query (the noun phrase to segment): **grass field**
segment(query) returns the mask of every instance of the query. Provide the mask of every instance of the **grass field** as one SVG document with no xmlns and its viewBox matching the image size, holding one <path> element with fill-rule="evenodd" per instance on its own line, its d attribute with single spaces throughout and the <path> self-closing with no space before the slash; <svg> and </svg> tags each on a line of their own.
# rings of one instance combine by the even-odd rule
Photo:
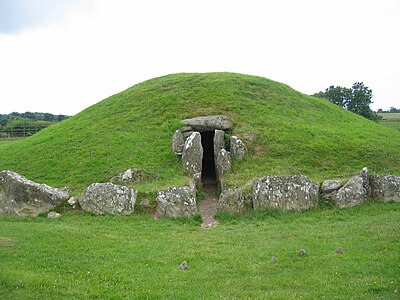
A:
<svg viewBox="0 0 400 300">
<path fill-rule="evenodd" d="M 382 121 L 379 123 L 387 127 L 400 131 L 400 113 L 379 113 L 379 115 L 383 117 Z"/>
<path fill-rule="evenodd" d="M 60 219 L 0 217 L 0 299 L 212 299 L 266 299 L 400 299 L 400 205 L 396 203 L 372 203 L 345 210 L 330 208 L 313 210 L 302 213 L 254 213 L 239 217 L 220 215 L 220 225 L 212 229 L 201 229 L 195 220 L 154 220 L 148 215 L 136 215 L 128 217 L 97 217 L 77 212 L 66 212 Z M 187 272 L 179 270 L 178 266 L 184 260 L 188 262 L 190 268 Z M 308 255 L 299 257 L 296 252 L 303 247 Z M 344 254 L 335 254 L 335 247 L 343 247 Z M 276 256 L 279 263 L 271 264 L 271 256 Z"/>
<path fill-rule="evenodd" d="M 211 229 L 201 229 L 199 218 L 174 220 L 162 219 L 155 220 L 148 214 L 138 212 L 128 217 L 94 216 L 78 211 L 64 210 L 61 219 L 52 220 L 42 216 L 35 218 L 0 217 L 0 299 L 265 299 L 400 299 L 400 203 L 372 203 L 344 210 L 325 205 L 303 213 L 255 212 L 236 217 L 218 213 L 219 225 Z M 18 141 L 0 141 L 0 170 L 9 169 L 40 183 L 45 183 L 55 187 L 69 186 L 73 195 L 78 195 L 92 182 L 103 182 L 129 168 L 140 168 L 153 175 L 151 180 L 135 185 L 140 195 L 155 195 L 156 191 L 168 187 L 188 184 L 189 176 L 183 172 L 180 159 L 171 152 L 171 138 L 174 131 L 181 126 L 180 120 L 201 115 L 226 114 L 234 124 L 233 133 L 244 139 L 248 152 L 242 162 L 234 164 L 225 181 L 232 186 L 242 186 L 255 177 L 304 174 L 315 180 L 327 179 L 333 176 L 357 172 L 366 165 L 373 172 L 400 175 L 400 133 L 353 114 L 327 101 L 302 94 L 283 84 L 259 77 L 229 73 L 210 73 L 206 74 L 175 74 L 146 81 L 100 102 L 75 116 L 45 129 L 31 137 Z M 189 263 L 189 271 L 179 271 L 178 266 L 184 260 Z M 335 247 L 343 247 L 344 254 L 335 254 Z M 279 263 L 271 264 L 271 256 L 276 256 Z M 302 247 L 308 255 L 296 255 Z"/>
</svg>

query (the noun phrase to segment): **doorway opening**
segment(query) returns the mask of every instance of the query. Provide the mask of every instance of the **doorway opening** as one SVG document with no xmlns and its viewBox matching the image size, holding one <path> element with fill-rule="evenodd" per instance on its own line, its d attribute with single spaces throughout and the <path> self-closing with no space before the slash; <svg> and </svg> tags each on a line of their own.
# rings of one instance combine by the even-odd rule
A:
<svg viewBox="0 0 400 300">
<path fill-rule="evenodd" d="M 216 176 L 215 164 L 214 155 L 214 135 L 215 131 L 206 131 L 201 133 L 201 140 L 203 149 L 202 172 L 202 179 L 203 185 L 214 185 L 217 183 Z"/>
</svg>

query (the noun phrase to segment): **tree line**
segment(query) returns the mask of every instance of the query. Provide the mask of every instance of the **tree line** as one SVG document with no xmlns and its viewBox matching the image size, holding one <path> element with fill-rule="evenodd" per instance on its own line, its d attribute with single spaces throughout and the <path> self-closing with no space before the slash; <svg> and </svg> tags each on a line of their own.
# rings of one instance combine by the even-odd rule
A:
<svg viewBox="0 0 400 300">
<path fill-rule="evenodd" d="M 21 137 L 26 137 L 32 135 L 41 130 L 56 122 L 63 121 L 69 117 L 65 115 L 55 115 L 48 113 L 33 112 L 29 112 L 21 113 L 14 112 L 9 114 L 0 114 L 0 137 L 6 138 Z"/>
<path fill-rule="evenodd" d="M 380 108 L 377 112 L 380 113 L 400 113 L 400 109 L 398 109 L 394 107 L 390 107 L 389 110 L 385 111 Z"/>
<path fill-rule="evenodd" d="M 365 86 L 363 82 L 356 82 L 349 88 L 337 86 L 331 86 L 326 89 L 325 92 L 320 91 L 320 92 L 314 94 L 313 96 L 326 99 L 331 102 L 344 108 L 352 112 L 374 121 L 378 121 L 382 119 L 377 113 L 371 110 L 370 106 L 373 102 L 372 101 L 372 90 L 366 86 Z"/>
</svg>

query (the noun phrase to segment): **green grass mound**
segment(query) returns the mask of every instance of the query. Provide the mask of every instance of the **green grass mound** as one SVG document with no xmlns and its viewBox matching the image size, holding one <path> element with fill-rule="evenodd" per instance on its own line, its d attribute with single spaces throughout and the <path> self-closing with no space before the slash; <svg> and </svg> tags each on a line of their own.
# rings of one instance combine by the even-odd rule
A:
<svg viewBox="0 0 400 300">
<path fill-rule="evenodd" d="M 11 169 L 35 181 L 55 186 L 70 186 L 74 193 L 79 193 L 91 183 L 107 181 L 120 172 L 130 168 L 140 168 L 153 175 L 150 180 L 136 186 L 140 191 L 152 193 L 169 186 L 187 184 L 189 176 L 182 169 L 180 159 L 171 152 L 171 139 L 173 132 L 181 126 L 180 120 L 201 115 L 226 114 L 234 124 L 233 133 L 243 139 L 249 150 L 243 161 L 235 164 L 226 179 L 230 185 L 243 185 L 252 178 L 270 175 L 284 175 L 305 174 L 318 181 L 339 174 L 355 173 L 366 165 L 374 172 L 400 175 L 400 133 L 370 121 L 347 111 L 324 100 L 302 94 L 283 84 L 259 77 L 230 73 L 208 73 L 204 74 L 174 74 L 146 81 L 108 98 L 86 109 L 77 115 L 50 127 L 29 138 L 14 142 L 0 144 L 0 170 Z"/>
</svg>

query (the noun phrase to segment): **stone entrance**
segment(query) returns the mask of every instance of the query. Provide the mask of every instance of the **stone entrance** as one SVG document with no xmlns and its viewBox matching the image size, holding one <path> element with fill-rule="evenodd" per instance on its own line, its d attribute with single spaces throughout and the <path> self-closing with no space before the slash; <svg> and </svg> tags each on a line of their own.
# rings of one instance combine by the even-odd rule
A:
<svg viewBox="0 0 400 300">
<path fill-rule="evenodd" d="M 172 139 L 172 149 L 174 153 L 182 157 L 182 167 L 191 174 L 192 179 L 191 188 L 195 191 L 196 186 L 200 184 L 203 186 L 205 197 L 200 203 L 198 208 L 203 218 L 203 222 L 202 226 L 209 227 L 217 223 L 214 217 L 215 212 L 219 209 L 225 209 L 225 206 L 221 204 L 226 202 L 226 193 L 224 182 L 224 176 L 229 170 L 231 166 L 231 157 L 237 160 L 242 160 L 246 149 L 242 141 L 235 136 L 228 139 L 228 134 L 232 133 L 232 125 L 227 116 L 220 115 L 216 116 L 205 116 L 188 119 L 181 121 L 185 125 L 175 132 Z M 220 198 L 224 195 L 218 195 L 222 192 L 225 196 L 221 202 Z M 171 197 L 167 197 L 168 202 L 172 202 Z"/>
<path fill-rule="evenodd" d="M 202 171 L 201 182 L 202 180 L 203 185 L 216 185 L 216 171 L 214 153 L 214 139 L 215 131 L 207 131 L 205 132 L 201 132 L 201 143 L 203 148 Z"/>
</svg>

